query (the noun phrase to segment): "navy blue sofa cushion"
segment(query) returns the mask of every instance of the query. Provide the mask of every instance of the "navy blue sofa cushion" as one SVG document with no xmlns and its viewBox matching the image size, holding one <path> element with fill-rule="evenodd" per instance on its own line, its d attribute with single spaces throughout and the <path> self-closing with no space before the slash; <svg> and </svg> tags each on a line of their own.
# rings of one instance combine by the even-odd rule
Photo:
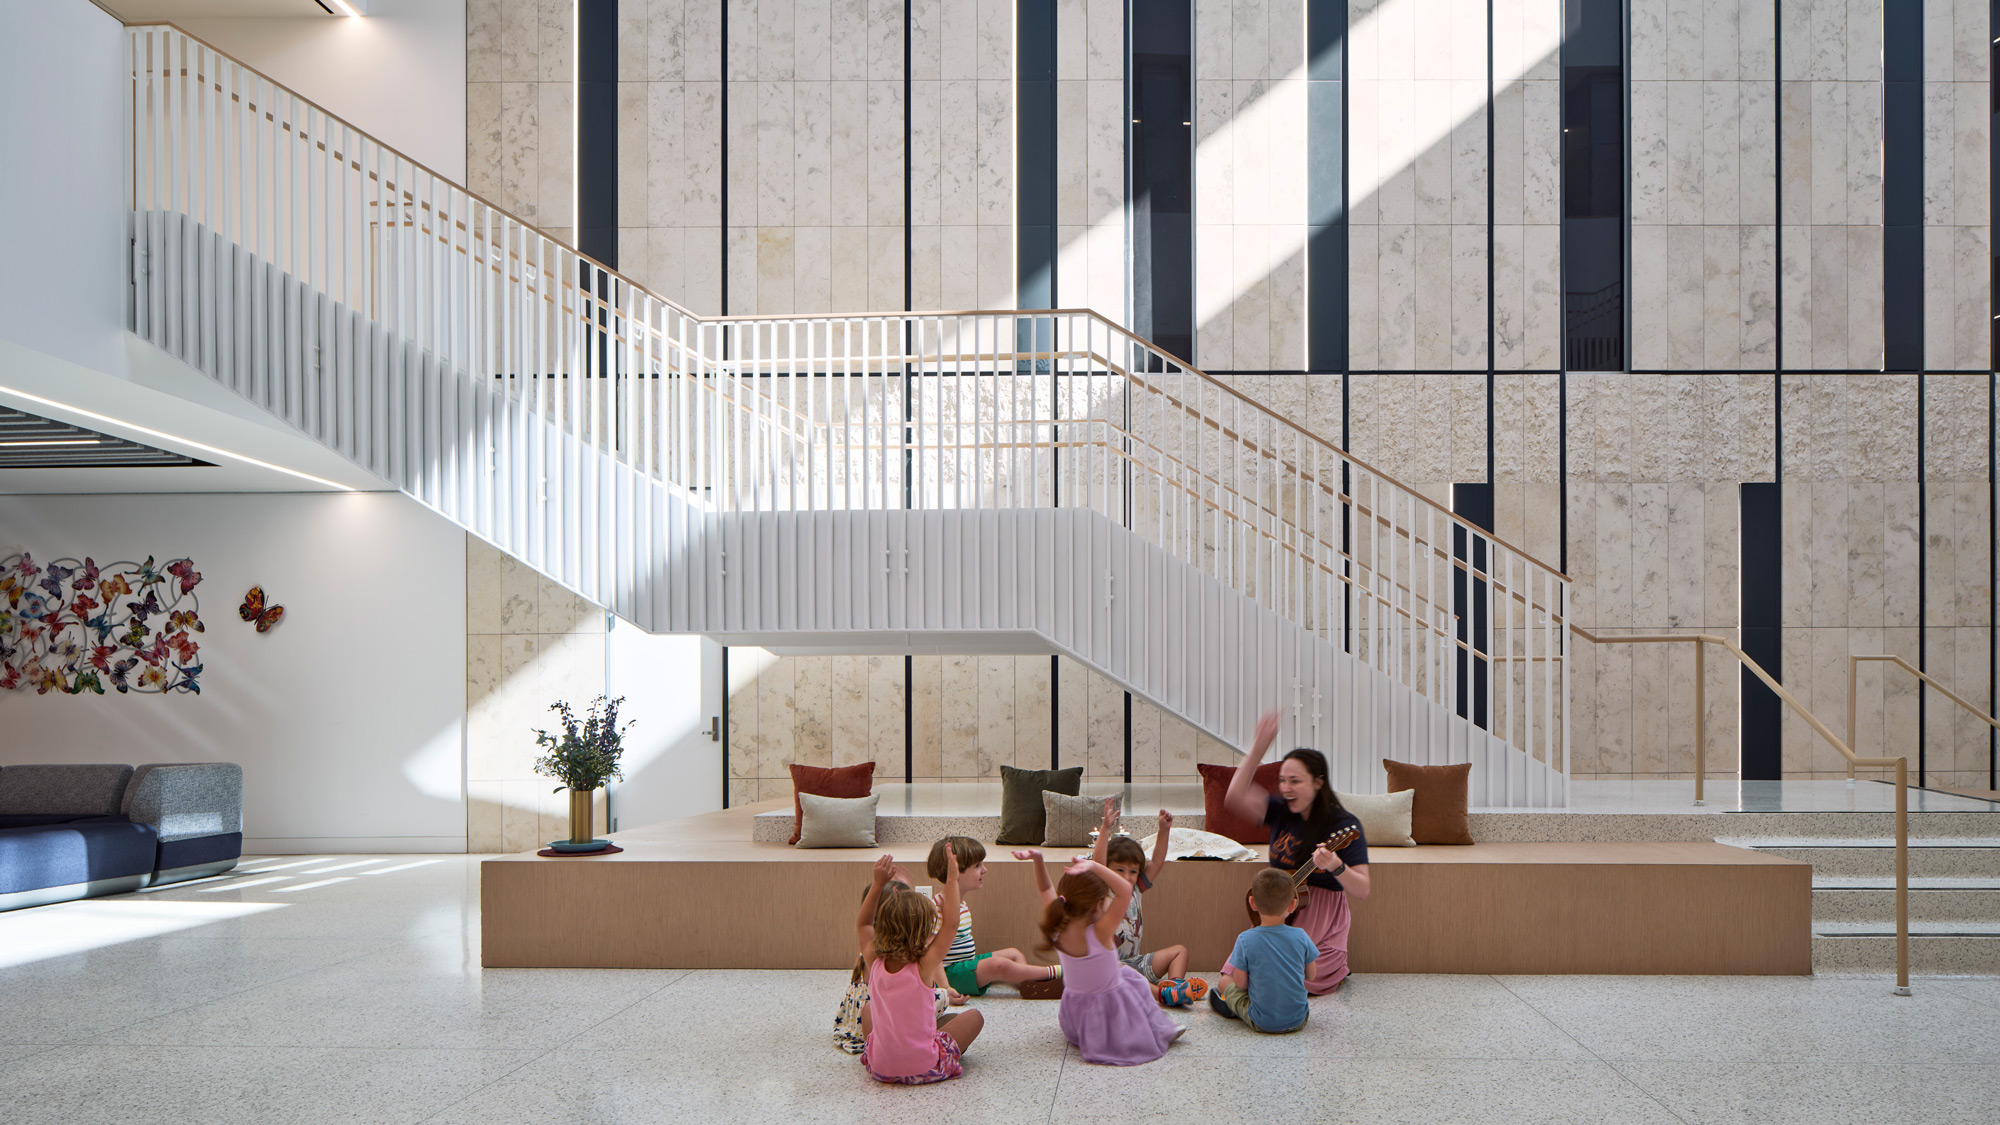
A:
<svg viewBox="0 0 2000 1125">
<path fill-rule="evenodd" d="M 237 832 L 159 842 L 157 863 L 154 869 L 161 872 L 241 857 L 242 834 Z"/>
<path fill-rule="evenodd" d="M 0 829 L 0 894 L 152 873 L 156 857 L 157 836 L 152 826 L 130 822 L 121 817 L 93 817 L 57 825 Z"/>
<path fill-rule="evenodd" d="M 17 813 L 13 814 L 0 814 L 0 829 L 24 827 L 37 827 L 100 818 L 100 814 L 74 813 Z M 121 816 L 116 819 L 128 819 Z"/>
</svg>

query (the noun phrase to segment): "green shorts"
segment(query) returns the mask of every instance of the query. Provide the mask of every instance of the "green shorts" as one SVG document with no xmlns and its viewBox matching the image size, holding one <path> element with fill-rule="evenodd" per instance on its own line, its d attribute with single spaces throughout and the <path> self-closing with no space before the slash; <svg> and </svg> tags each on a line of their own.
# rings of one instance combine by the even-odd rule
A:
<svg viewBox="0 0 2000 1125">
<path fill-rule="evenodd" d="M 980 953 L 971 958 L 948 963 L 944 966 L 947 982 L 951 988 L 962 995 L 970 997 L 982 996 L 989 986 L 981 985 L 978 980 L 977 967 L 980 962 L 991 957 L 992 953 Z"/>
</svg>

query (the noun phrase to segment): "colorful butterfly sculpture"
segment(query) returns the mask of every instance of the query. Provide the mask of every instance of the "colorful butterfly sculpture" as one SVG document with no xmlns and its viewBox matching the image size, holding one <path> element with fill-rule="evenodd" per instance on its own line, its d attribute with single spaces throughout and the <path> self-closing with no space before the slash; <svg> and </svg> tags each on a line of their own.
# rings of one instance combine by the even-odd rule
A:
<svg viewBox="0 0 2000 1125">
<path fill-rule="evenodd" d="M 162 569 L 149 557 L 144 563 L 116 562 L 100 567 L 93 558 L 60 558 L 39 566 L 26 552 L 0 559 L 0 691 L 25 689 L 72 694 L 199 692 L 199 636 L 205 629 L 193 591 L 203 577 L 189 558 L 174 558 Z"/>
<path fill-rule="evenodd" d="M 244 602 L 239 608 L 239 613 L 244 622 L 255 622 L 258 633 L 267 632 L 283 618 L 285 611 L 283 606 L 273 604 L 266 608 L 266 598 L 261 586 L 253 586 L 246 595 Z"/>
</svg>

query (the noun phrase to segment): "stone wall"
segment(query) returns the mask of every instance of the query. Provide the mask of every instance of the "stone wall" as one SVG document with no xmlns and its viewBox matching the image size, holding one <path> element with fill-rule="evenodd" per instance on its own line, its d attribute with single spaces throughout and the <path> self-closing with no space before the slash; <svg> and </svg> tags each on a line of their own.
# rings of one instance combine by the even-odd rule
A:
<svg viewBox="0 0 2000 1125">
<path fill-rule="evenodd" d="M 1353 0 L 1349 2 L 1350 376 L 1303 372 L 1303 46 L 1300 0 L 1196 0 L 1196 360 L 1257 400 L 1447 505 L 1454 483 L 1487 482 L 1490 450 L 1498 535 L 1573 576 L 1572 619 L 1599 632 L 1704 631 L 1736 636 L 1740 483 L 1783 480 L 1783 680 L 1836 728 L 1844 726 L 1849 653 L 1903 652 L 1984 707 L 1991 663 L 1988 207 L 1987 12 L 1973 0 L 1928 0 L 1925 9 L 1926 360 L 1934 375 L 1882 374 L 1881 0 L 1634 0 L 1631 6 L 1630 373 L 1559 373 L 1559 2 L 1494 0 L 1490 88 L 1484 6 L 1451 0 Z M 744 314 L 902 308 L 991 308 L 1014 303 L 1013 4 L 997 0 L 729 0 L 726 61 L 721 0 L 622 0 L 620 49 L 620 265 L 699 311 Z M 1124 693 L 1065 662 L 1052 685 L 1046 657 L 917 658 L 907 685 L 901 657 L 778 658 L 738 649 L 731 659 L 732 788 L 744 800 L 784 782 L 783 762 L 877 760 L 899 777 L 907 721 L 916 778 L 991 777 L 999 763 L 1046 764 L 1053 723 L 1063 761 L 1123 774 Z M 1126 300 L 1123 3 L 1057 0 L 1058 300 L 1123 318 Z M 467 12 L 473 187 L 558 233 L 568 228 L 567 0 L 475 0 Z M 1685 648 L 1580 647 L 1570 667 L 1577 776 L 1681 778 L 1693 768 L 1692 662 Z M 1862 670 L 1855 711 L 1863 748 L 1915 749 L 1918 702 L 1906 676 L 1873 665 Z M 1134 776 L 1180 777 L 1210 751 L 1190 730 L 1133 701 Z M 1985 728 L 1932 698 L 1926 745 L 1939 780 L 1984 783 Z M 1710 769 L 1735 769 L 1739 676 L 1713 659 L 1706 688 Z M 1781 735 L 1788 774 L 1834 776 L 1833 753 L 1788 716 Z M 909 145 L 902 131 L 907 26 Z"/>
</svg>

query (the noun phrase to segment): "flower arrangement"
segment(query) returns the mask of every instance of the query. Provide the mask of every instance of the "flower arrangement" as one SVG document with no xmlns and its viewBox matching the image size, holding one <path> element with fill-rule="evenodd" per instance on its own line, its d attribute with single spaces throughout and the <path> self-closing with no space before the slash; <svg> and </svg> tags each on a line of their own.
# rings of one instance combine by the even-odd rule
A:
<svg viewBox="0 0 2000 1125">
<path fill-rule="evenodd" d="M 561 783 L 554 791 L 568 790 L 583 792 L 593 791 L 612 779 L 623 780 L 620 762 L 623 751 L 622 736 L 636 721 L 629 721 L 621 727 L 618 722 L 618 708 L 625 701 L 623 696 L 611 701 L 600 695 L 590 706 L 581 724 L 567 702 L 556 702 L 549 707 L 561 715 L 561 730 L 555 733 L 536 728 L 537 744 L 546 750 L 533 767 L 537 774 L 556 779 Z"/>
</svg>

